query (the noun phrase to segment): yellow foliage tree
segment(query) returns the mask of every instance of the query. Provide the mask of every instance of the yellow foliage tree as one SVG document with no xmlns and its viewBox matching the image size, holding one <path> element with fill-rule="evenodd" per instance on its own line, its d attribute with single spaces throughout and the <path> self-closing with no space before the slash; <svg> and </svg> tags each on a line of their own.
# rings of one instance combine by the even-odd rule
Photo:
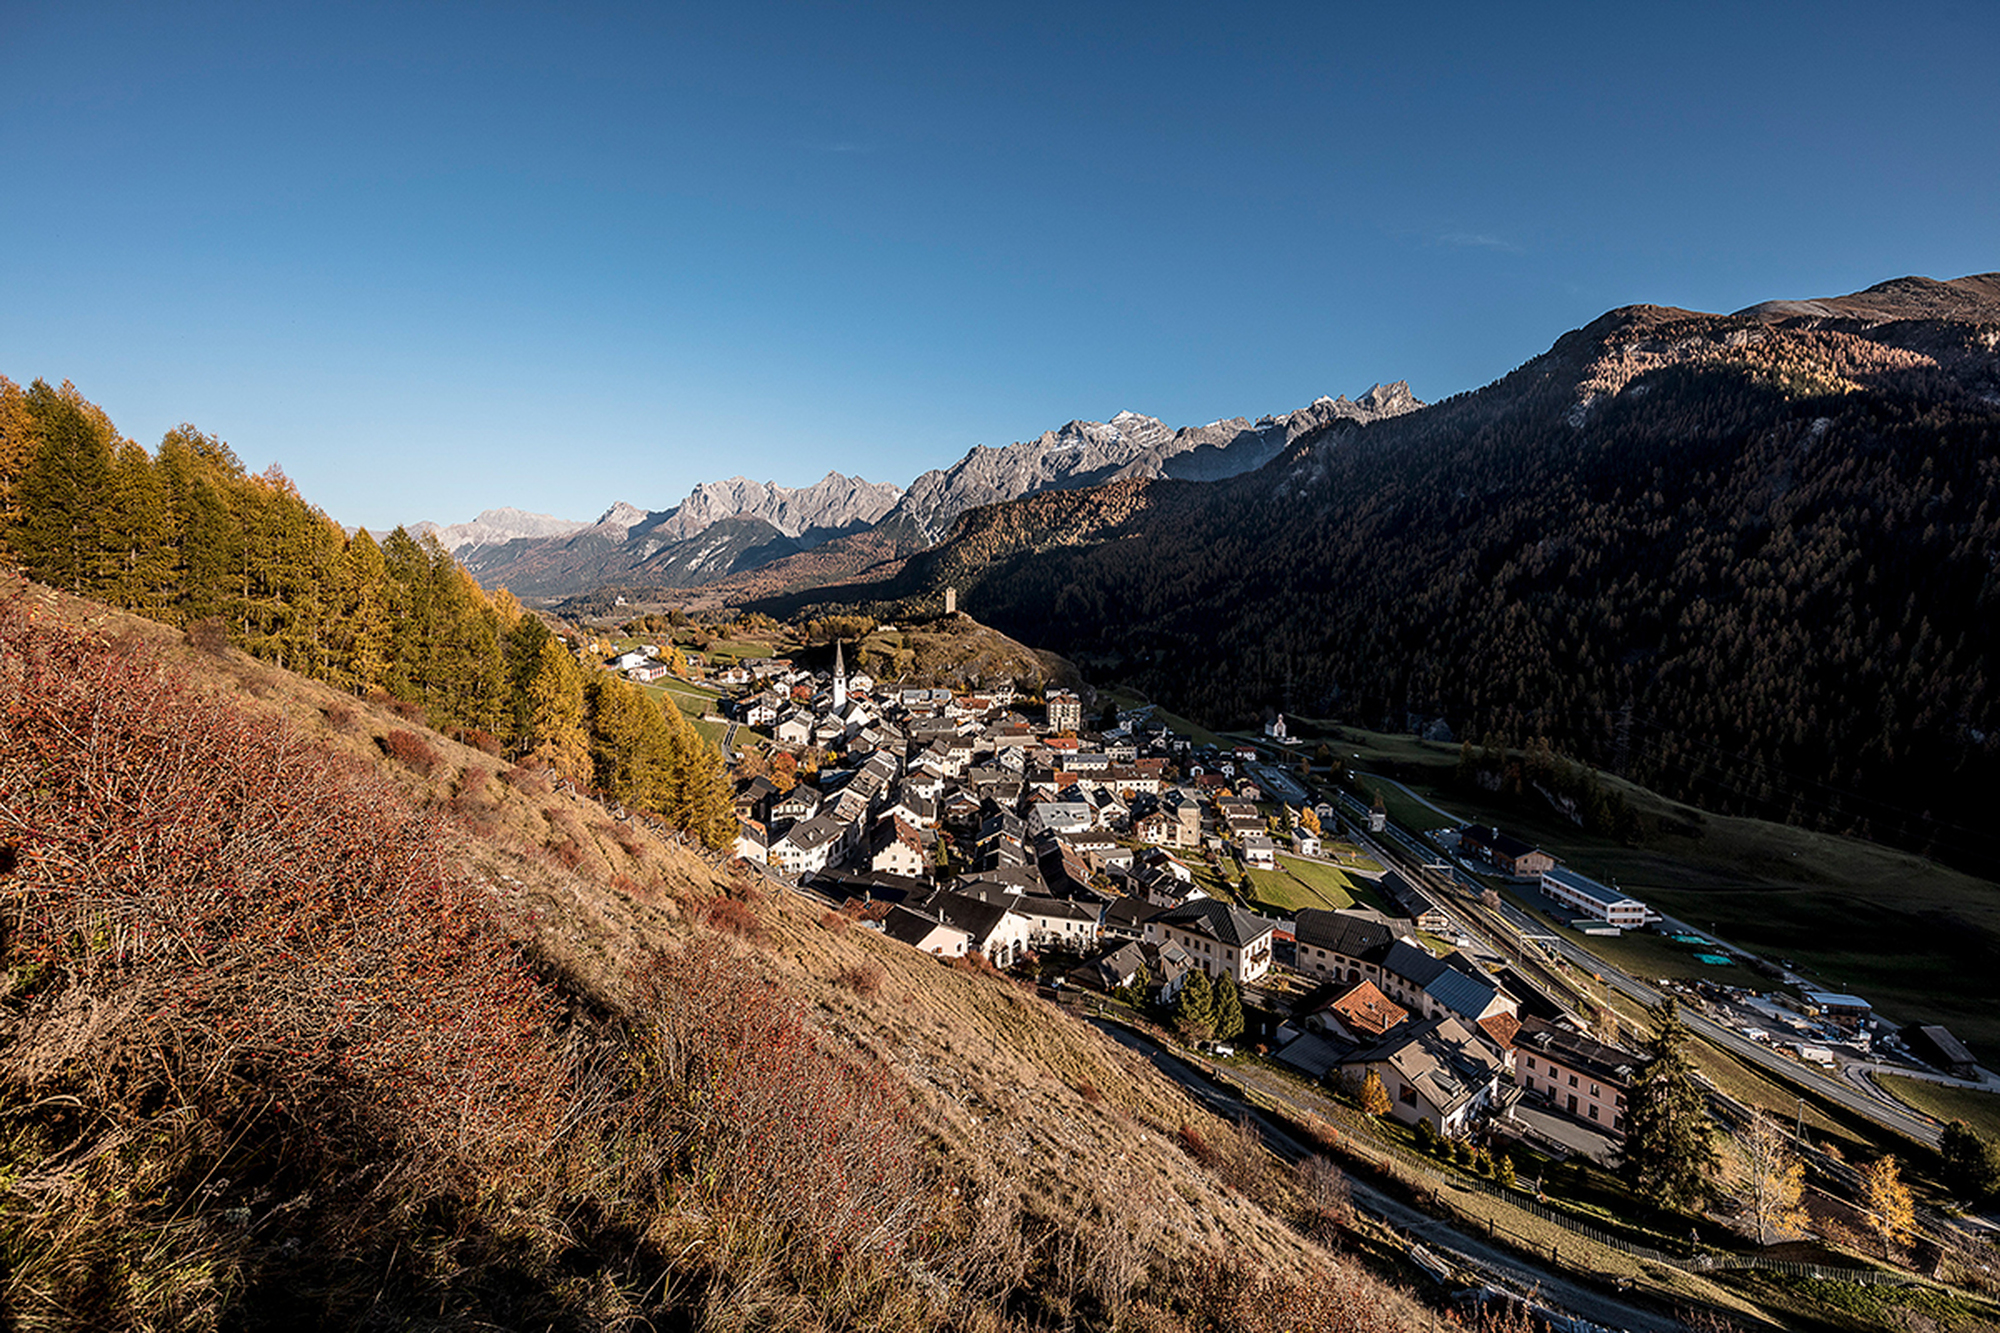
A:
<svg viewBox="0 0 2000 1333">
<path fill-rule="evenodd" d="M 1913 1235 L 1915 1227 L 1914 1199 L 1908 1186 L 1901 1180 L 1899 1163 L 1892 1153 L 1879 1158 L 1862 1171 L 1862 1202 L 1870 1217 L 1870 1224 L 1882 1241 L 1884 1258 L 1888 1257 L 1892 1246 L 1902 1244 Z"/>
<path fill-rule="evenodd" d="M 561 640 L 552 636 L 542 644 L 536 670 L 528 684 L 529 716 L 524 759 L 530 764 L 547 768 L 576 781 L 588 781 L 592 771 L 589 737 L 585 721 L 584 682 L 578 663 Z"/>
<path fill-rule="evenodd" d="M 1758 1111 L 1738 1142 L 1738 1153 L 1751 1217 L 1757 1227 L 1759 1244 L 1769 1244 L 1773 1232 L 1778 1239 L 1795 1238 L 1805 1233 L 1807 1217 L 1801 1205 L 1804 1181 L 1804 1166 L 1793 1151 L 1787 1131 L 1769 1116 Z"/>
</svg>

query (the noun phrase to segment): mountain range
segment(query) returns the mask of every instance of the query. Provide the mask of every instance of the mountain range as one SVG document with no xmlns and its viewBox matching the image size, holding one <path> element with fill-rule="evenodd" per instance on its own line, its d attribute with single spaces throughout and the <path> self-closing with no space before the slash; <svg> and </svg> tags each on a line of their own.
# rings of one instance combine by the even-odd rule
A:
<svg viewBox="0 0 2000 1333">
<path fill-rule="evenodd" d="M 1611 311 L 1486 388 L 1370 424 L 1338 419 L 1301 434 L 1262 468 L 1209 484 L 1135 475 L 1090 490 L 1046 491 L 965 514 L 942 543 L 863 570 L 824 578 L 834 546 L 715 585 L 704 596 L 778 615 L 864 609 L 900 619 L 936 613 L 952 587 L 962 611 L 1214 725 L 1250 722 L 1266 707 L 1375 726 L 1523 745 L 1534 739 L 1704 807 L 1860 833 L 1960 860 L 2000 853 L 1986 829 L 1986 794 L 2000 788 L 2000 321 L 2000 274 L 1943 282 L 1907 277 L 1845 297 L 1767 304 L 1728 316 L 1642 305 Z"/>
<path fill-rule="evenodd" d="M 1299 437 L 1336 421 L 1368 422 L 1420 409 L 1405 382 L 1373 387 L 1358 400 L 1324 397 L 1292 413 L 1175 429 L 1152 417 L 1122 411 L 1109 422 L 1072 421 L 1031 440 L 997 448 L 976 447 L 949 468 L 926 471 L 907 490 L 832 472 L 809 488 L 789 488 L 740 477 L 699 485 L 674 508 L 652 513 L 620 501 L 591 524 L 571 523 L 514 509 L 489 510 L 469 524 L 426 525 L 486 587 L 503 586 L 524 597 L 560 598 L 610 584 L 670 590 L 708 584 L 847 537 L 870 533 L 871 540 L 847 548 L 867 553 L 861 564 L 918 550 L 939 540 L 964 511 L 1045 490 L 1087 487 L 1131 476 L 1216 480 L 1257 469 Z"/>
</svg>

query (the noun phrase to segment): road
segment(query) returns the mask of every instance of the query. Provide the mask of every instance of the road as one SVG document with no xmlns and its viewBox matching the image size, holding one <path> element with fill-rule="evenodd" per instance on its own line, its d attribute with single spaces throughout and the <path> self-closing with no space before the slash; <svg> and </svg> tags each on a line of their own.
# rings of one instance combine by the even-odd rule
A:
<svg viewBox="0 0 2000 1333">
<path fill-rule="evenodd" d="M 1814 1095 L 1923 1144 L 1935 1147 L 1940 1128 L 1926 1117 L 1914 1113 L 1869 1084 L 1866 1091 L 1781 1055 L 1698 1013 L 1684 1008 L 1681 1017 L 1691 1031 L 1757 1068 L 1802 1085 Z M 1663 997 L 1656 988 L 1619 970 L 1583 947 L 1557 935 L 1518 909 L 1504 903 L 1498 914 L 1514 935 L 1535 935 L 1573 965 L 1603 978 L 1607 984 L 1650 1008 Z M 1402 873 L 1436 887 L 1440 877 L 1421 871 L 1424 864 L 1434 862 L 1437 853 L 1391 822 L 1380 841 L 1356 836 Z M 1464 900 L 1478 894 L 1481 886 L 1457 866 L 1451 867 L 1452 887 Z M 1458 922 L 1472 929 L 1481 923 L 1469 921 L 1469 908 L 1462 902 L 1440 902 Z M 1343 791 L 1340 799 L 1358 818 L 1365 812 L 1358 801 Z M 1517 941 L 1495 941 L 1504 953 L 1525 952 Z"/>
<path fill-rule="evenodd" d="M 1357 1207 L 1399 1232 L 1449 1256 L 1458 1267 L 1476 1277 L 1598 1325 L 1641 1333 L 1678 1333 L 1684 1326 L 1677 1320 L 1604 1293 L 1410 1207 L 1364 1181 L 1350 1178 L 1350 1193 Z M 1096 1022 L 1113 1039 L 1146 1057 L 1160 1072 L 1184 1088 L 1196 1102 L 1229 1121 L 1247 1115 L 1273 1152 L 1289 1164 L 1312 1153 L 1265 1117 L 1258 1108 L 1169 1049 L 1115 1022 Z M 1237 1069 L 1230 1074 L 1256 1084 L 1258 1091 L 1302 1114 L 1323 1117 L 1326 1112 L 1280 1081 L 1257 1079 Z"/>
</svg>

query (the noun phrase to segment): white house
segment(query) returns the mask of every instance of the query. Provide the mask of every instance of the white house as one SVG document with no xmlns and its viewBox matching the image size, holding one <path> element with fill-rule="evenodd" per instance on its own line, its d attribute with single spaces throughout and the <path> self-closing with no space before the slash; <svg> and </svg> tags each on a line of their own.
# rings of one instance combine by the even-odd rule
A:
<svg viewBox="0 0 2000 1333">
<path fill-rule="evenodd" d="M 1275 922 L 1213 899 L 1200 898 L 1160 912 L 1145 922 L 1146 941 L 1180 945 L 1212 976 L 1231 975 L 1240 983 L 1254 981 L 1270 969 Z"/>
</svg>

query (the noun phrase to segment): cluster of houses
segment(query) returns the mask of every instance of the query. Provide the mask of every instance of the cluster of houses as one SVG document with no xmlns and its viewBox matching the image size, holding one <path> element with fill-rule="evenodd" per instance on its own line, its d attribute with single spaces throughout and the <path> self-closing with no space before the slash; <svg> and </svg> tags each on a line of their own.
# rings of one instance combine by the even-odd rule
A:
<svg viewBox="0 0 2000 1333">
<path fill-rule="evenodd" d="M 864 674 L 846 672 L 844 647 L 837 647 L 833 671 L 818 677 L 781 660 L 745 662 L 748 689 L 732 704 L 742 724 L 769 729 L 780 746 L 820 763 L 785 789 L 769 776 L 750 779 L 739 788 L 737 854 L 787 874 L 832 900 L 862 899 L 891 937 L 946 958 L 976 953 L 1003 967 L 1040 948 L 1106 954 L 1101 973 L 1124 986 L 1143 971 L 1160 999 L 1170 1000 L 1193 967 L 1250 983 L 1271 967 L 1274 922 L 1208 899 L 1181 853 L 1230 844 L 1247 865 L 1274 865 L 1276 849 L 1255 782 L 1236 773 L 1255 754 L 1203 755 L 1140 712 L 1102 735 L 1082 731 L 1082 701 L 1071 691 L 1051 691 L 1038 722 L 1023 715 L 1010 688 L 969 695 L 941 689 L 881 688 Z M 1318 853 L 1317 835 L 1300 827 L 1293 845 Z"/>
<path fill-rule="evenodd" d="M 1644 1057 L 1585 1035 L 1542 1004 L 1534 1014 L 1478 961 L 1456 950 L 1438 957 L 1405 932 L 1403 922 L 1364 909 L 1299 912 L 1295 927 L 1295 971 L 1322 984 L 1286 1027 L 1276 1058 L 1312 1076 L 1361 1083 L 1374 1076 L 1389 1097 L 1389 1114 L 1408 1124 L 1427 1121 L 1442 1134 L 1458 1137 L 1482 1122 L 1574 1152 L 1609 1153 L 1624 1136 L 1626 1100 Z"/>
<path fill-rule="evenodd" d="M 1071 979 L 1109 992 L 1142 986 L 1149 1000 L 1170 1004 L 1194 971 L 1258 988 L 1275 969 L 1296 974 L 1292 986 L 1259 994 L 1272 1019 L 1278 1058 L 1318 1078 L 1380 1079 L 1396 1117 L 1453 1135 L 1524 1108 L 1567 1117 L 1617 1139 L 1635 1055 L 1600 1046 L 1545 1016 L 1527 1014 L 1505 986 L 1462 952 L 1436 957 L 1414 934 L 1447 930 L 1448 918 L 1421 890 L 1391 872 L 1379 887 L 1406 916 L 1305 910 L 1280 923 L 1204 894 L 1185 855 L 1227 849 L 1246 866 L 1274 866 L 1279 845 L 1248 767 L 1255 751 L 1200 752 L 1140 711 L 1102 734 L 1086 732 L 1078 697 L 1052 691 L 1038 721 L 1005 689 L 978 694 L 882 687 L 863 674 L 848 675 L 840 647 L 831 674 L 812 675 L 780 660 L 743 663 L 736 716 L 807 760 L 793 786 L 760 776 L 739 787 L 737 854 L 782 872 L 830 903 L 853 905 L 888 937 L 943 959 L 978 955 L 1003 968 L 1032 951 L 1075 955 Z M 1333 809 L 1283 820 L 1292 851 L 1319 855 L 1315 822 L 1331 822 Z"/>
</svg>

